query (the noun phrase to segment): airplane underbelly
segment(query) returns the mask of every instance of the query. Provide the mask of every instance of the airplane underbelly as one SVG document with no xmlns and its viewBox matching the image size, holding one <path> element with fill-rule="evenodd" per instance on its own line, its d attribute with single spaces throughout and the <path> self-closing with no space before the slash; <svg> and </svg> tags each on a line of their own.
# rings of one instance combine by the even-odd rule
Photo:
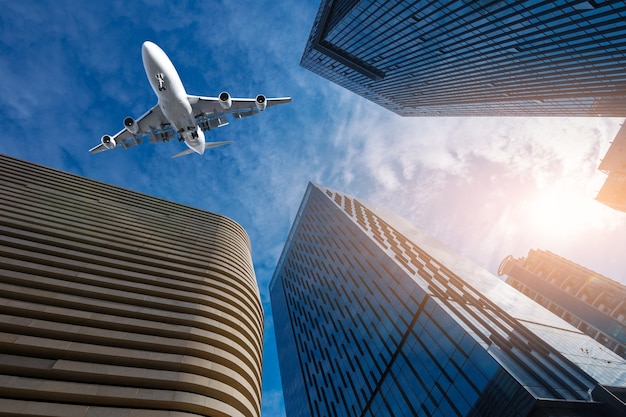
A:
<svg viewBox="0 0 626 417">
<path fill-rule="evenodd" d="M 186 130 L 196 125 L 195 120 L 191 112 L 191 107 L 188 101 L 186 99 L 183 101 L 179 100 L 173 101 L 167 101 L 160 105 L 165 116 L 172 125 L 176 131 L 180 131 L 182 129 Z"/>
</svg>

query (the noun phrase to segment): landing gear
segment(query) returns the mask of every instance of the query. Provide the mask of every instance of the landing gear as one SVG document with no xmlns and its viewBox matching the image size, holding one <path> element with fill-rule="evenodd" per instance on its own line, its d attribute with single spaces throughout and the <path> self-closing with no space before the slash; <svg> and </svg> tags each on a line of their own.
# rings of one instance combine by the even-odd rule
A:
<svg viewBox="0 0 626 417">
<path fill-rule="evenodd" d="M 178 135 L 178 140 L 182 142 L 183 141 L 185 140 L 185 137 L 192 139 L 197 139 L 199 136 L 198 132 L 196 127 L 189 127 L 186 129 L 181 129 L 177 131 Z"/>
</svg>

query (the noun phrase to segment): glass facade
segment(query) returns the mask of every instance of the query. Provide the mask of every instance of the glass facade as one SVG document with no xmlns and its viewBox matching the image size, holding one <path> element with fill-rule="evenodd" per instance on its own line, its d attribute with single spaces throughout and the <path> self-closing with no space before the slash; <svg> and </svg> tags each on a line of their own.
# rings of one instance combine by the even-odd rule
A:
<svg viewBox="0 0 626 417">
<path fill-rule="evenodd" d="M 626 116 L 626 72 L 626 2 L 597 0 L 535 0 L 513 1 L 479 0 L 323 0 L 301 60 L 302 66 L 398 114 L 405 116 L 495 116 L 499 115 L 576 116 Z"/>
<path fill-rule="evenodd" d="M 473 264 L 392 213 L 311 183 L 307 190 L 270 285 L 270 291 L 287 416 L 557 416 L 567 409 L 570 416 L 610 415 L 610 406 L 626 413 L 626 406 L 618 398 L 626 389 L 626 364 L 621 358 L 486 271 Z"/>
</svg>

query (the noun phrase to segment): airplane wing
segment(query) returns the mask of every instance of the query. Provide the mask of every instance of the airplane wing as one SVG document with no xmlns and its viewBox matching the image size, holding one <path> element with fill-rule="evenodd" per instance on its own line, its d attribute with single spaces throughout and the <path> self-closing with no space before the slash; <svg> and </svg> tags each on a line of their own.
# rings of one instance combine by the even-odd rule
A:
<svg viewBox="0 0 626 417">
<path fill-rule="evenodd" d="M 266 108 L 282 104 L 291 102 L 291 97 L 277 98 L 267 98 L 261 94 L 254 98 L 231 98 L 228 93 L 221 93 L 219 97 L 188 96 L 189 101 L 196 117 L 201 114 L 213 114 L 218 115 L 227 113 L 231 113 L 236 118 L 241 118 L 255 115 Z"/>
<path fill-rule="evenodd" d="M 169 123 L 163 114 L 161 109 L 157 104 L 142 116 L 136 120 L 129 118 L 125 119 L 134 123 L 130 127 L 137 132 L 133 133 L 126 127 L 113 136 L 104 135 L 102 139 L 102 142 L 88 151 L 92 154 L 94 154 L 120 146 L 124 149 L 137 145 L 141 143 L 145 135 L 150 134 L 157 140 L 166 141 L 170 139 L 175 135 Z M 149 140 L 153 141 L 152 136 Z"/>
<path fill-rule="evenodd" d="M 188 96 L 196 122 L 201 129 L 205 131 L 229 124 L 224 114 L 231 113 L 234 118 L 242 118 L 255 115 L 268 107 L 291 102 L 291 97 L 279 98 L 267 98 L 261 94 L 254 98 L 233 98 L 227 93 L 223 92 L 217 97 Z M 123 123 L 129 127 L 123 129 L 113 136 L 104 135 L 100 144 L 90 149 L 89 153 L 94 154 L 120 146 L 124 149 L 140 144 L 146 136 L 151 143 L 168 141 L 177 135 L 167 119 L 163 114 L 161 108 L 157 104 L 138 119 L 126 118 Z"/>
</svg>

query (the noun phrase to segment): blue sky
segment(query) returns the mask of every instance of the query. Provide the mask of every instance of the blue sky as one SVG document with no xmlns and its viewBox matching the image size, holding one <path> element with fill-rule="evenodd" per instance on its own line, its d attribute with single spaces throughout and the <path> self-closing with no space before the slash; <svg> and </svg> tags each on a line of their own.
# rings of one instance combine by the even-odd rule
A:
<svg viewBox="0 0 626 417">
<path fill-rule="evenodd" d="M 319 4 L 319 0 L 160 1 L 0 1 L 0 118 L 3 122 L 0 153 L 225 215 L 242 224 L 251 238 L 255 267 L 266 314 L 263 417 L 284 415 L 267 285 L 309 180 L 390 208 L 493 273 L 506 255 L 525 256 L 531 248 L 549 250 L 626 284 L 626 261 L 623 255 L 626 216 L 593 200 L 606 177 L 595 169 L 624 120 L 599 118 L 402 118 L 298 66 Z M 116 134 L 126 116 L 138 117 L 156 103 L 141 62 L 141 43 L 147 39 L 159 44 L 172 59 L 189 94 L 216 96 L 225 89 L 236 97 L 253 97 L 260 92 L 270 97 L 292 96 L 293 102 L 206 133 L 209 141 L 233 140 L 233 144 L 175 160 L 168 158 L 185 147 L 175 141 L 89 155 L 87 150 L 98 143 L 103 133 Z"/>
</svg>

